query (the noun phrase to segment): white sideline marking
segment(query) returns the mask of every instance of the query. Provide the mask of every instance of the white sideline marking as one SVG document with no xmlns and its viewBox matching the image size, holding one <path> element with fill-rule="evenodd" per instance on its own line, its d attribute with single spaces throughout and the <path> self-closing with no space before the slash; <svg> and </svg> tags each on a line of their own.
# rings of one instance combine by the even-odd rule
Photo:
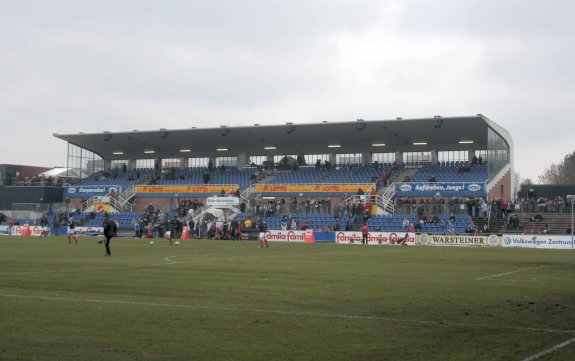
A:
<svg viewBox="0 0 575 361">
<path fill-rule="evenodd" d="M 536 359 L 540 357 L 556 351 L 574 342 L 575 342 L 575 338 L 573 338 L 568 340 L 554 346 L 550 348 L 540 352 L 522 360 L 523 361 L 531 361 Z"/>
<path fill-rule="evenodd" d="M 547 265 L 543 266 L 528 268 L 521 269 L 508 272 L 480 277 L 476 278 L 476 280 L 483 280 L 493 278 L 501 277 L 507 275 L 516 273 L 520 272 L 524 272 L 530 270 L 535 270 L 552 267 L 550 266 L 552 265 Z"/>
<path fill-rule="evenodd" d="M 198 309 L 229 311 L 237 312 L 256 313 L 262 313 L 311 317 L 336 318 L 342 319 L 365 320 L 384 321 L 402 323 L 407 323 L 453 327 L 462 327 L 508 329 L 515 330 L 554 333 L 559 333 L 574 334 L 575 330 L 567 330 L 536 328 L 517 326 L 509 326 L 482 324 L 475 324 L 441 321 L 418 320 L 393 318 L 387 317 L 338 314 L 328 313 L 291 311 L 281 310 L 244 308 L 217 306 L 201 306 L 186 304 L 155 303 L 117 300 L 99 299 L 93 299 L 62 297 L 10 294 L 0 293 L 0 297 L 13 298 L 21 298 L 45 300 L 96 303 L 101 303 L 144 306 L 161 307 L 172 307 Z M 572 342 L 575 338 L 568 341 Z"/>
</svg>

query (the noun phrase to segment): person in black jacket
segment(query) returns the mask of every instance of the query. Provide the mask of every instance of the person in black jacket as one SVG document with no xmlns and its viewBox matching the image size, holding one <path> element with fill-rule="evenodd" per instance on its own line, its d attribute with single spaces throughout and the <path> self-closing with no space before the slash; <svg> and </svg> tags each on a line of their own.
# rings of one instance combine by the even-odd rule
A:
<svg viewBox="0 0 575 361">
<path fill-rule="evenodd" d="M 110 243 L 112 237 L 116 236 L 117 228 L 118 227 L 115 221 L 106 213 L 104 216 L 103 226 L 105 239 L 105 244 L 106 252 L 105 256 L 111 256 Z"/>
</svg>

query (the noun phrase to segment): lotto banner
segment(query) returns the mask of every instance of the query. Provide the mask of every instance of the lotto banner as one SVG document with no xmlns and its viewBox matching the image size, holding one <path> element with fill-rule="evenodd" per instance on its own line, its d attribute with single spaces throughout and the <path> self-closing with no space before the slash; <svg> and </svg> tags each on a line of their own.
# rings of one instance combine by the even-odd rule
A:
<svg viewBox="0 0 575 361">
<path fill-rule="evenodd" d="M 472 246 L 495 247 L 500 245 L 500 237 L 494 234 L 486 236 L 482 235 L 436 235 L 424 233 L 418 235 L 417 240 L 420 245 L 429 246 Z"/>
<path fill-rule="evenodd" d="M 331 193 L 335 192 L 355 194 L 360 187 L 363 191 L 367 191 L 373 184 L 328 184 L 306 185 L 281 185 L 259 184 L 255 186 L 255 192 L 258 193 Z"/>
<path fill-rule="evenodd" d="M 563 235 L 546 235 L 548 234 L 530 235 L 505 234 L 502 236 L 503 240 L 503 247 L 539 248 L 544 249 L 574 249 L 574 245 L 571 236 Z"/>
<path fill-rule="evenodd" d="M 378 244 L 387 245 L 396 243 L 398 239 L 401 239 L 405 237 L 406 233 L 400 232 L 399 233 L 393 232 L 377 232 L 371 231 L 368 235 L 368 244 L 376 245 Z M 335 232 L 335 242 L 339 244 L 361 244 L 362 238 L 362 232 L 353 232 L 343 231 L 341 232 Z M 410 245 L 415 245 L 415 233 L 408 233 L 408 240 L 406 240 L 405 244 Z"/>
<path fill-rule="evenodd" d="M 224 193 L 227 194 L 236 190 L 239 188 L 238 185 L 205 185 L 183 186 L 144 186 L 140 185 L 135 187 L 135 192 L 139 194 L 185 194 L 204 193 L 208 193 L 221 194 L 223 188 Z"/>
</svg>

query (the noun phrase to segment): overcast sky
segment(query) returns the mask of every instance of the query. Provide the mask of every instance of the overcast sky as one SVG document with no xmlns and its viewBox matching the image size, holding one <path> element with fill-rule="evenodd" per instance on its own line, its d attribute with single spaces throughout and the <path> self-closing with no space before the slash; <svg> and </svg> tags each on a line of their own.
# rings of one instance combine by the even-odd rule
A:
<svg viewBox="0 0 575 361">
<path fill-rule="evenodd" d="M 0 117 L 4 134 L 0 146 L 0 163 L 46 166 L 66 166 L 66 143 L 51 135 L 57 133 L 146 130 L 262 124 L 305 123 L 364 120 L 483 114 L 508 130 L 514 139 L 516 172 L 536 182 L 543 170 L 575 149 L 573 115 L 575 111 L 575 0 L 403 0 L 391 1 L 349 0 L 223 0 L 45 1 L 3 1 L 0 7 Z"/>
</svg>

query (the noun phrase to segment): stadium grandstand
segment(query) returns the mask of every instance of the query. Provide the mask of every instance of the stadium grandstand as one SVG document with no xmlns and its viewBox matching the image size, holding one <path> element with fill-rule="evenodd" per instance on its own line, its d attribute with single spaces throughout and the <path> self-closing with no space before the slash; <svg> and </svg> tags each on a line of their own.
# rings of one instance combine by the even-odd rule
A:
<svg viewBox="0 0 575 361">
<path fill-rule="evenodd" d="M 184 222 L 195 220 L 193 234 L 199 236 L 211 235 L 208 224 L 222 218 L 243 222 L 248 218 L 253 225 L 265 220 L 271 229 L 294 229 L 311 228 L 317 231 L 358 230 L 364 222 L 373 230 L 401 232 L 413 227 L 413 231 L 431 233 L 497 232 L 506 229 L 521 232 L 526 216 L 522 217 L 520 225 L 510 224 L 509 215 L 517 202 L 513 176 L 513 141 L 507 130 L 480 114 L 474 116 L 381 120 L 363 120 L 306 124 L 260 125 L 210 128 L 164 129 L 159 130 L 68 134 L 53 134 L 68 144 L 67 166 L 54 183 L 62 189 L 62 201 L 48 208 L 51 224 L 62 224 L 73 213 L 81 225 L 88 228 L 101 226 L 103 212 L 111 212 L 127 234 L 152 228 L 154 237 L 161 235 L 161 219 L 184 218 Z M 215 197 L 235 197 L 238 201 L 208 219 L 199 216 L 208 209 L 208 200 Z M 29 185 L 16 182 L 11 187 Z M 36 222 L 32 218 L 19 222 Z"/>
</svg>

